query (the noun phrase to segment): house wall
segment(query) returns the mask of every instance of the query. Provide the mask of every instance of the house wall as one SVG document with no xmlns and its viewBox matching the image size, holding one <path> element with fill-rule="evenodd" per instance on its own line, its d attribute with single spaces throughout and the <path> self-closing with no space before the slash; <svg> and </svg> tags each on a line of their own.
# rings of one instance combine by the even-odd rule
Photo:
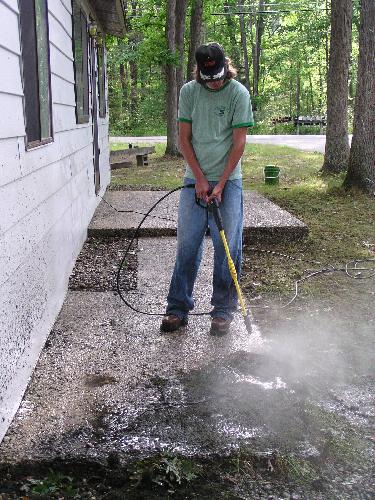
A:
<svg viewBox="0 0 375 500">
<path fill-rule="evenodd" d="M 0 442 L 17 409 L 40 352 L 61 307 L 67 290 L 68 278 L 87 234 L 87 227 L 100 198 L 95 196 L 94 183 L 92 123 L 76 125 L 72 35 L 71 0 L 48 0 L 54 142 L 26 152 L 21 68 L 18 0 L 0 0 L 0 16 L 2 23 L 0 34 L 0 66 L 3 70 L 0 80 L 0 380 Z M 108 133 L 108 119 L 99 119 L 101 190 L 99 194 L 103 193 L 110 179 Z"/>
</svg>

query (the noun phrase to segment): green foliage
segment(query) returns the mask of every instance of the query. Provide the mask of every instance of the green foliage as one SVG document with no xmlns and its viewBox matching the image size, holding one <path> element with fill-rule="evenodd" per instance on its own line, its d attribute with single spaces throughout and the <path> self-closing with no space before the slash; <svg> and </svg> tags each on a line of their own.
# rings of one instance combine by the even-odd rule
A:
<svg viewBox="0 0 375 500">
<path fill-rule="evenodd" d="M 189 483 L 196 479 L 200 473 L 200 466 L 195 462 L 183 457 L 166 455 L 164 456 L 159 456 L 141 461 L 136 462 L 129 470 L 130 479 L 134 487 L 138 487 L 145 484 L 152 483 L 162 488 L 167 489 L 169 493 L 173 493 L 176 487 Z"/>
<path fill-rule="evenodd" d="M 60 494 L 64 494 L 64 498 L 74 497 L 78 492 L 77 488 L 75 487 L 73 478 L 64 474 L 61 472 L 57 472 L 50 470 L 48 475 L 42 479 L 38 479 L 30 477 L 21 489 L 25 493 L 32 493 L 33 495 L 40 496 Z"/>
<path fill-rule="evenodd" d="M 301 84 L 300 115 L 325 116 L 326 110 L 327 49 L 329 45 L 330 27 L 330 10 L 326 11 L 326 1 L 292 0 L 285 9 L 285 0 L 273 0 L 272 12 L 263 15 L 265 25 L 261 49 L 259 95 L 252 99 L 257 111 L 255 116 L 258 126 L 257 133 L 275 133 L 270 119 L 280 116 L 292 116 L 296 114 L 297 80 L 299 75 Z M 110 135 L 147 135 L 164 133 L 166 128 L 165 103 L 165 64 L 169 62 L 186 67 L 189 44 L 189 16 L 186 23 L 184 61 L 179 61 L 179 55 L 168 52 L 165 35 L 166 13 L 166 2 L 143 0 L 136 9 L 136 16 L 130 16 L 133 12 L 129 1 L 127 16 L 127 33 L 123 40 L 117 40 L 112 37 L 107 37 L 108 58 L 110 120 Z M 238 2 L 223 0 L 204 0 L 204 25 L 205 41 L 217 41 L 223 45 L 237 67 L 239 80 L 245 82 L 244 58 L 241 42 L 239 16 L 235 14 Z M 350 106 L 354 105 L 358 44 L 359 0 L 354 0 L 353 53 L 350 74 Z M 256 38 L 256 23 L 258 15 L 244 15 L 249 59 L 252 73 L 251 57 Z M 257 2 L 244 2 L 245 10 L 257 10 Z M 280 128 L 280 133 L 294 133 L 294 126 Z M 317 129 L 306 127 L 300 133 L 320 133 Z M 125 71 L 125 77 L 121 80 L 120 71 L 121 63 Z M 214 15 L 226 12 L 231 15 Z"/>
</svg>

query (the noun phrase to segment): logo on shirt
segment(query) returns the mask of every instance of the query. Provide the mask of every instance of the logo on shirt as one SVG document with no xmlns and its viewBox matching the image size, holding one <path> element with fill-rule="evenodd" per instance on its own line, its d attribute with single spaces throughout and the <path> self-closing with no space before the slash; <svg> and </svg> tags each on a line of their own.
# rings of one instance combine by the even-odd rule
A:
<svg viewBox="0 0 375 500">
<path fill-rule="evenodd" d="M 220 117 L 224 116 L 226 111 L 226 107 L 224 106 L 216 106 L 214 109 L 215 116 L 216 115 Z"/>
</svg>

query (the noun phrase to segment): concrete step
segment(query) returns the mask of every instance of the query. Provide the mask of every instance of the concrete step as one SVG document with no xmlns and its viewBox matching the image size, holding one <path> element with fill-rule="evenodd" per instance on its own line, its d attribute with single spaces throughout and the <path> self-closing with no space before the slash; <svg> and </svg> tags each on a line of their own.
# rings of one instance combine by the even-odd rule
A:
<svg viewBox="0 0 375 500">
<path fill-rule="evenodd" d="M 99 205 L 90 224 L 88 232 L 89 236 L 104 237 L 108 236 L 121 235 L 128 237 L 133 235 L 136 228 L 150 208 L 161 198 L 166 195 L 168 191 L 107 191 L 104 198 L 112 207 L 103 201 Z M 268 241 L 276 244 L 285 241 L 297 241 L 306 237 L 308 233 L 308 228 L 304 223 L 263 196 L 253 191 L 244 191 L 244 241 L 251 244 Z M 179 192 L 175 192 L 161 202 L 144 222 L 138 236 L 145 237 L 175 236 L 178 207 Z"/>
</svg>

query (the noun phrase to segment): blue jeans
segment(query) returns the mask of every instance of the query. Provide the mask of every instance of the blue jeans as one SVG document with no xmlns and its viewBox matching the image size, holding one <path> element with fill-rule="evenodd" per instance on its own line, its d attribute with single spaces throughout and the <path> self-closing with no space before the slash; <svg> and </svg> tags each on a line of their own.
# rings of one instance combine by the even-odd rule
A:
<svg viewBox="0 0 375 500">
<path fill-rule="evenodd" d="M 224 247 L 212 213 L 195 202 L 195 188 L 183 188 L 180 194 L 177 236 L 177 252 L 174 270 L 167 299 L 168 303 L 166 313 L 175 315 L 181 318 L 186 318 L 189 312 L 194 308 L 193 291 L 194 285 L 202 257 L 204 237 L 208 226 L 213 243 L 214 250 L 213 293 L 211 301 L 213 308 L 210 316 L 231 319 L 237 307 L 237 293 L 228 266 Z M 226 183 L 222 196 L 220 207 L 223 220 L 223 225 L 231 256 L 236 267 L 238 278 L 240 277 L 242 254 L 243 206 L 242 179 L 237 179 Z M 195 183 L 194 179 L 184 178 L 184 185 Z M 216 182 L 210 182 L 211 186 L 215 186 Z"/>
</svg>

